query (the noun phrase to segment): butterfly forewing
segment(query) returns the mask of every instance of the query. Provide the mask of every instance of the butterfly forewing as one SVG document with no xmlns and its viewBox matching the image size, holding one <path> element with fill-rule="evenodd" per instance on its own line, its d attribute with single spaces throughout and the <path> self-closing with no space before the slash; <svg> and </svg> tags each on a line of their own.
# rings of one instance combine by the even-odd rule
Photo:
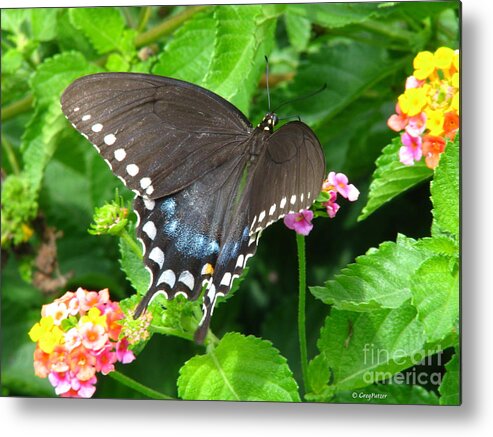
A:
<svg viewBox="0 0 493 437">
<path fill-rule="evenodd" d="M 102 73 L 79 78 L 67 88 L 62 97 L 62 109 L 67 117 L 77 129 L 93 143 L 117 176 L 131 189 L 140 195 L 155 199 L 174 193 L 186 187 L 206 173 L 241 154 L 243 141 L 247 140 L 252 127 L 247 119 L 227 101 L 205 89 L 179 80 L 157 76 L 128 73 Z"/>
</svg>

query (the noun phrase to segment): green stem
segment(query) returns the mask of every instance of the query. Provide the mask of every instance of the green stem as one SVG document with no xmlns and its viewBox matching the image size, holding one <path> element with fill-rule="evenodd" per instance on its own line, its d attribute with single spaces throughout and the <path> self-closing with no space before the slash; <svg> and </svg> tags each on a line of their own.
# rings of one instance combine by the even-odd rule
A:
<svg viewBox="0 0 493 437">
<path fill-rule="evenodd" d="M 130 235 L 127 231 L 126 229 L 125 229 L 121 232 L 120 237 L 126 241 L 134 253 L 140 258 L 142 258 L 142 249 L 137 243 Z"/>
<path fill-rule="evenodd" d="M 143 30 L 146 26 L 150 18 L 152 11 L 152 7 L 148 6 L 147 7 L 143 7 L 140 12 L 138 25 L 137 26 L 137 31 L 142 32 Z"/>
<path fill-rule="evenodd" d="M 303 382 L 305 393 L 308 389 L 308 362 L 305 319 L 306 287 L 306 266 L 305 243 L 304 235 L 296 234 L 298 257 L 299 281 L 299 291 L 298 314 L 298 331 L 300 350 L 300 356 Z"/>
<path fill-rule="evenodd" d="M 149 328 L 152 332 L 161 334 L 174 336 L 185 339 L 191 341 L 193 341 L 193 335 L 191 334 L 174 328 L 159 326 L 151 324 Z"/>
<path fill-rule="evenodd" d="M 115 380 L 140 393 L 151 399 L 158 399 L 162 400 L 164 399 L 169 400 L 174 398 L 170 396 L 157 391 L 146 386 L 123 374 L 117 371 L 114 371 L 107 374 Z"/>
<path fill-rule="evenodd" d="M 32 108 L 33 96 L 30 94 L 19 100 L 12 103 L 1 110 L 1 121 L 5 121 L 9 119 L 13 118 L 19 114 L 26 112 Z"/>
<path fill-rule="evenodd" d="M 202 6 L 189 6 L 184 11 L 165 20 L 159 25 L 137 36 L 135 40 L 135 46 L 140 47 L 145 46 L 153 42 L 162 36 L 170 34 L 185 21 L 198 12 L 208 7 L 204 5 Z"/>
<path fill-rule="evenodd" d="M 19 175 L 20 171 L 20 167 L 16 157 L 15 152 L 11 144 L 10 143 L 2 133 L 1 138 L 1 142 L 4 149 L 13 172 L 15 175 Z"/>
</svg>

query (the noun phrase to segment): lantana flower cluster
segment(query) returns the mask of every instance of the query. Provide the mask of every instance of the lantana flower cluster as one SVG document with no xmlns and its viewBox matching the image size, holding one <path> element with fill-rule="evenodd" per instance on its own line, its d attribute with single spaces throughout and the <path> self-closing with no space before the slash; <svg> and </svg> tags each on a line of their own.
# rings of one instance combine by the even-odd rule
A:
<svg viewBox="0 0 493 437">
<path fill-rule="evenodd" d="M 424 155 L 426 166 L 433 170 L 438 164 L 440 156 L 446 146 L 446 138 L 453 140 L 459 127 L 459 50 L 455 51 L 447 47 L 440 47 L 433 53 L 426 51 L 418 53 L 413 62 L 414 71 L 412 76 L 407 78 L 404 93 L 399 96 L 396 111 L 388 120 L 388 126 L 396 132 L 401 132 L 402 147 L 399 152 L 399 160 L 406 165 L 413 165 L 415 161 L 420 161 Z"/>
<path fill-rule="evenodd" d="M 329 218 L 334 218 L 339 210 L 341 206 L 336 202 L 339 195 L 352 202 L 358 199 L 360 192 L 353 184 L 349 184 L 348 177 L 344 174 L 331 171 L 323 182 L 321 195 L 324 200 L 315 202 L 312 208 L 315 209 L 324 208 Z M 284 218 L 284 223 L 288 228 L 293 230 L 299 234 L 305 236 L 309 234 L 313 228 L 312 221 L 315 215 L 314 211 L 309 209 L 296 213 L 287 214 Z"/>
<path fill-rule="evenodd" d="M 88 291 L 80 288 L 75 292 L 67 292 L 61 297 L 53 302 L 42 307 L 41 320 L 33 326 L 29 333 L 31 340 L 37 343 L 34 355 L 34 365 L 35 373 L 38 377 L 47 378 L 55 389 L 56 394 L 62 397 L 90 398 L 94 393 L 97 380 L 96 373 L 99 372 L 105 375 L 113 371 L 116 362 L 129 363 L 136 358 L 130 349 L 128 339 L 121 336 L 122 326 L 120 321 L 125 317 L 118 303 L 110 300 L 108 290 Z"/>
</svg>

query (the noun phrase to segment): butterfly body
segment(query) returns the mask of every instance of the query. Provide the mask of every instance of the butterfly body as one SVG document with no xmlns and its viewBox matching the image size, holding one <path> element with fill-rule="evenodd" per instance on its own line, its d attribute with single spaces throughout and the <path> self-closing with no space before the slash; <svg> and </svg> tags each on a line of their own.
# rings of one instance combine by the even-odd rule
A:
<svg viewBox="0 0 493 437">
<path fill-rule="evenodd" d="M 205 313 L 196 333 L 196 341 L 202 342 L 206 334 L 216 299 L 228 293 L 235 278 L 240 275 L 248 260 L 255 252 L 261 231 L 286 214 L 308 208 L 318 195 L 325 171 L 325 163 L 321 147 L 315 135 L 308 126 L 299 121 L 291 122 L 274 131 L 278 120 L 275 114 L 269 112 L 255 129 L 242 113 L 228 102 L 210 91 L 189 83 L 165 77 L 127 73 L 103 73 L 80 78 L 67 88 L 62 98 L 62 109 L 77 130 L 91 141 L 116 175 L 136 194 L 134 209 L 139 218 L 137 225 L 137 237 L 143 243 L 145 265 L 151 276 L 149 290 L 136 309 L 135 315 L 139 316 L 157 294 L 161 293 L 170 299 L 180 294 L 190 299 L 198 299 L 205 284 L 203 307 Z"/>
</svg>

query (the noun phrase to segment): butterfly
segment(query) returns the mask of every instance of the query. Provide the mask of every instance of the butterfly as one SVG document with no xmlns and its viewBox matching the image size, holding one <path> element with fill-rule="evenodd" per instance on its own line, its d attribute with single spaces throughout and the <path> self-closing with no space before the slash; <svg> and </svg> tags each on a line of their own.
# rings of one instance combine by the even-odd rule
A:
<svg viewBox="0 0 493 437">
<path fill-rule="evenodd" d="M 194 335 L 197 343 L 204 342 L 217 298 L 226 295 L 255 252 L 262 230 L 287 214 L 309 208 L 320 192 L 325 172 L 325 159 L 320 143 L 313 131 L 302 121 L 291 121 L 274 131 L 278 118 L 274 112 L 268 112 L 256 127 L 231 103 L 207 89 L 181 80 L 148 74 L 128 73 L 98 73 L 79 78 L 66 88 L 61 98 L 62 110 L 74 127 L 94 145 L 114 173 L 127 187 L 135 192 L 134 210 L 138 218 L 136 233 L 143 246 L 143 260 L 151 278 L 148 290 L 136 309 L 133 317 L 140 317 L 155 296 L 161 293 L 169 300 L 180 294 L 191 300 L 196 300 L 203 294 L 203 316 Z"/>
</svg>

